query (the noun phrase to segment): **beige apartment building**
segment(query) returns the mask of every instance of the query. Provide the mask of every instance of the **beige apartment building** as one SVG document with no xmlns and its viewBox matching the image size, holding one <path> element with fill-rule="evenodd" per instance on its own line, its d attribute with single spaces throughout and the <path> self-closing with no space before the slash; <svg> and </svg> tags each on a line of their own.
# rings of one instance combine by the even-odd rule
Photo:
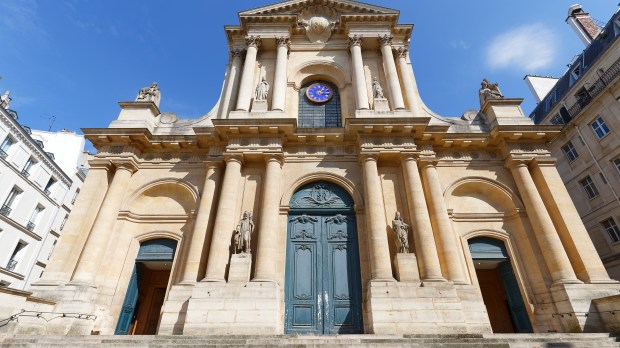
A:
<svg viewBox="0 0 620 348">
<path fill-rule="evenodd" d="M 43 278 L 31 287 L 32 293 L 6 294 L 0 291 L 0 314 L 10 310 L 5 303 L 21 301 L 13 307 L 72 314 L 48 321 L 28 316 L 3 327 L 17 333 L 76 334 L 182 334 L 186 335 L 381 334 L 604 331 L 614 329 L 620 283 L 610 279 L 557 170 L 548 144 L 562 129 L 556 125 L 537 125 L 523 114 L 519 99 L 504 97 L 497 85 L 486 80 L 468 92 L 480 95 L 481 109 L 458 117 L 444 117 L 432 112 L 420 98 L 408 50 L 413 25 L 399 23 L 399 11 L 349 0 L 291 0 L 239 13 L 240 24 L 225 27 L 230 59 L 220 100 L 211 111 L 199 119 L 181 120 L 173 112 L 161 112 L 159 85 L 142 88 L 134 101 L 120 102 L 121 115 L 106 128 L 82 130 L 98 150 L 78 200 Z"/>
<path fill-rule="evenodd" d="M 567 21 L 587 46 L 583 53 L 573 60 L 567 71 L 546 93 L 530 117 L 538 124 L 557 124 L 563 126 L 560 135 L 551 142 L 549 149 L 553 157 L 557 158 L 558 170 L 604 264 L 612 278 L 620 280 L 620 100 L 620 78 L 620 13 L 616 12 L 602 29 L 596 26 L 590 17 L 579 5 L 570 8 Z"/>
</svg>

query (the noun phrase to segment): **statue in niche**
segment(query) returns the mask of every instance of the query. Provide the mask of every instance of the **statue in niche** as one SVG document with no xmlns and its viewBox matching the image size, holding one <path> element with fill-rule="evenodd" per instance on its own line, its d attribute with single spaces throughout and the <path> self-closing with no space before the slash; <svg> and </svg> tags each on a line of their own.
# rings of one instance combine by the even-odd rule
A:
<svg viewBox="0 0 620 348">
<path fill-rule="evenodd" d="M 251 251 L 251 235 L 254 228 L 254 224 L 252 220 L 252 211 L 244 211 L 243 217 L 237 225 L 235 232 L 234 238 L 235 246 L 235 253 L 238 251 L 249 254 Z"/>
<path fill-rule="evenodd" d="M 0 96 L 0 104 L 3 108 L 8 109 L 10 105 L 11 100 L 13 100 L 10 97 L 10 90 L 7 90 L 4 94 Z"/>
<path fill-rule="evenodd" d="M 385 99 L 383 89 L 380 84 L 377 77 L 374 77 L 372 84 L 372 86 L 373 94 L 374 98 Z"/>
<path fill-rule="evenodd" d="M 256 88 L 255 96 L 255 100 L 258 101 L 262 101 L 267 100 L 267 97 L 269 92 L 270 86 L 265 77 L 263 76 L 261 80 L 261 81 Z"/>
<path fill-rule="evenodd" d="M 479 91 L 480 102 L 481 108 L 487 100 L 492 99 L 505 99 L 499 88 L 497 83 L 490 83 L 485 77 L 481 83 L 481 87 Z"/>
<path fill-rule="evenodd" d="M 135 100 L 137 102 L 152 102 L 159 106 L 160 98 L 160 89 L 155 81 L 152 85 L 145 87 L 141 88 L 138 95 Z"/>
<path fill-rule="evenodd" d="M 397 211 L 394 218 L 392 222 L 392 226 L 396 243 L 398 247 L 398 253 L 409 253 L 409 249 L 408 236 L 409 226 L 402 219 L 399 212 Z"/>
</svg>

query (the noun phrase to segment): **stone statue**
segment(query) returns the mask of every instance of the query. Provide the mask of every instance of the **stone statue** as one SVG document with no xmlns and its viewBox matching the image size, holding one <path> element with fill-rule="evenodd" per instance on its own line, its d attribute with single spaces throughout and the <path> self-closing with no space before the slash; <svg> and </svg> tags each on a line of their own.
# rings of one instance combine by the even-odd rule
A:
<svg viewBox="0 0 620 348">
<path fill-rule="evenodd" d="M 409 249 L 408 236 L 409 226 L 402 219 L 399 212 L 397 211 L 394 219 L 392 222 L 392 226 L 394 234 L 395 239 L 398 247 L 398 253 L 409 253 Z"/>
<path fill-rule="evenodd" d="M 497 83 L 491 84 L 485 77 L 481 83 L 481 87 L 479 91 L 480 102 L 481 108 L 487 100 L 492 99 L 505 99 L 499 88 Z"/>
<path fill-rule="evenodd" d="M 11 100 L 13 100 L 9 97 L 10 95 L 10 90 L 7 90 L 4 94 L 0 96 L 0 106 L 1 106 L 6 109 L 8 109 L 10 105 Z"/>
<path fill-rule="evenodd" d="M 242 218 L 238 224 L 235 230 L 234 241 L 235 239 L 235 252 L 240 251 L 243 253 L 251 253 L 251 235 L 254 228 L 254 224 L 252 220 L 252 211 L 245 211 Z"/>
<path fill-rule="evenodd" d="M 137 102 L 152 102 L 159 106 L 160 98 L 160 89 L 155 81 L 152 85 L 145 87 L 141 88 L 138 95 L 135 100 Z"/>
<path fill-rule="evenodd" d="M 377 78 L 378 77 L 374 77 L 372 84 L 372 86 L 373 94 L 374 98 L 379 98 L 383 99 L 385 98 L 384 96 L 383 89 L 380 84 Z"/>
<path fill-rule="evenodd" d="M 265 77 L 263 76 L 261 80 L 261 81 L 256 88 L 255 99 L 255 100 L 259 101 L 263 101 L 268 99 L 267 98 L 269 92 L 270 86 Z"/>
</svg>

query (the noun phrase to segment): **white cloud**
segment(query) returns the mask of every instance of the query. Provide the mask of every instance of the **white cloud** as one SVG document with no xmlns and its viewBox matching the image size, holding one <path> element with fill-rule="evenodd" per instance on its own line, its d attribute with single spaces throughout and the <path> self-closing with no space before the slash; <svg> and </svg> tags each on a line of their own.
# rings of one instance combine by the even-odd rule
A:
<svg viewBox="0 0 620 348">
<path fill-rule="evenodd" d="M 556 43 L 557 38 L 553 31 L 541 24 L 529 24 L 518 27 L 497 35 L 494 37 L 487 48 L 487 62 L 492 69 L 499 69 L 514 68 L 528 72 L 547 67 L 554 61 L 557 47 Z"/>
<path fill-rule="evenodd" d="M 38 25 L 38 8 L 37 3 L 33 0 L 20 0 L 18 1 L 4 1 L 0 2 L 0 35 L 11 35 L 8 33 L 21 32 L 31 32 L 39 34 L 45 34 L 43 28 Z"/>
</svg>

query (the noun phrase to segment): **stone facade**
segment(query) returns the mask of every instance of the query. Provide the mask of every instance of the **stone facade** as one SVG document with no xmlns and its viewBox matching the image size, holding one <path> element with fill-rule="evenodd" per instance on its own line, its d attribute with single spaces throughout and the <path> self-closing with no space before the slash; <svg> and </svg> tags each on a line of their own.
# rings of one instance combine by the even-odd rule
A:
<svg viewBox="0 0 620 348">
<path fill-rule="evenodd" d="M 288 324 L 293 313 L 289 299 L 291 283 L 291 214 L 301 213 L 294 194 L 318 181 L 339 187 L 348 202 L 342 206 L 350 217 L 342 216 L 334 224 L 354 226 L 354 230 L 335 231 L 329 240 L 356 234 L 355 244 L 339 244 L 340 252 L 354 246 L 356 258 L 345 261 L 362 288 L 347 288 L 349 297 L 358 292 L 363 326 L 359 329 L 365 333 L 484 333 L 493 331 L 479 282 L 469 243 L 478 237 L 488 237 L 503 244 L 515 281 L 510 290 L 523 300 L 522 312 L 534 332 L 601 330 L 598 314 L 591 300 L 617 294 L 620 286 L 609 278 L 565 190 L 547 146 L 560 130 L 556 125 L 534 125 L 520 110 L 521 99 L 504 99 L 496 85 L 495 98 L 483 99 L 480 112 L 449 119 L 433 113 L 420 99 L 407 49 L 412 26 L 398 24 L 398 11 L 346 0 L 298 1 L 284 2 L 240 13 L 241 25 L 225 27 L 230 49 L 230 60 L 220 101 L 212 111 L 198 120 L 179 120 L 173 113 L 159 112 L 159 100 L 120 103 L 122 113 L 107 129 L 83 129 L 98 150 L 77 203 L 44 277 L 31 288 L 35 297 L 56 301 L 55 311 L 96 315 L 96 320 L 60 319 L 38 326 L 27 323 L 15 327 L 17 332 L 112 334 L 124 313 L 137 257 L 146 241 L 162 238 L 178 241 L 156 333 L 160 334 L 280 334 L 295 331 Z M 250 253 L 235 257 L 231 239 L 245 211 L 252 211 L 255 228 Z M 409 227 L 411 256 L 399 257 L 390 226 L 397 210 Z M 322 211 L 336 199 L 321 183 L 309 199 Z M 264 104 L 258 107 L 253 95 L 263 77 L 271 87 Z M 329 101 L 309 102 L 309 87 L 320 81 Z M 380 108 L 374 98 L 373 81 L 375 76 L 384 90 Z M 318 309 L 339 298 L 317 295 Z M 308 110 L 324 110 L 323 119 L 312 118 Z M 299 238 L 315 238 L 313 231 L 300 230 Z M 299 293 L 298 299 L 313 301 L 313 294 Z M 326 125 L 308 127 L 306 119 Z M 316 264 L 308 263 L 308 278 Z"/>
</svg>

